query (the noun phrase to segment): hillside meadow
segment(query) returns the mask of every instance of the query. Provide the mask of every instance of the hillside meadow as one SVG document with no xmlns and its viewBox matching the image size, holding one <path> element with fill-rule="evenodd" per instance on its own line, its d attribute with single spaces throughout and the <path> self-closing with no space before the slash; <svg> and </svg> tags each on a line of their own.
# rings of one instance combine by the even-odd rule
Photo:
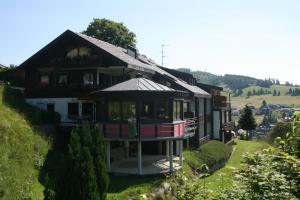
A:
<svg viewBox="0 0 300 200">
<path fill-rule="evenodd" d="M 263 100 L 267 100 L 265 101 L 269 104 L 283 104 L 294 107 L 300 107 L 300 96 L 278 96 L 266 95 L 262 95 L 260 96 L 252 96 L 248 98 L 247 98 L 243 96 L 235 97 L 231 98 L 232 107 L 235 108 L 243 108 L 246 104 L 254 106 L 258 109 L 261 105 Z"/>
<path fill-rule="evenodd" d="M 39 171 L 43 164 L 45 158 L 50 146 L 46 139 L 41 136 L 32 128 L 32 124 L 27 118 L 27 116 L 18 109 L 24 102 L 10 90 L 0 85 L 0 199 L 44 199 L 43 193 L 44 187 L 39 181 Z M 8 102 L 9 99 L 14 99 L 14 102 Z"/>
</svg>

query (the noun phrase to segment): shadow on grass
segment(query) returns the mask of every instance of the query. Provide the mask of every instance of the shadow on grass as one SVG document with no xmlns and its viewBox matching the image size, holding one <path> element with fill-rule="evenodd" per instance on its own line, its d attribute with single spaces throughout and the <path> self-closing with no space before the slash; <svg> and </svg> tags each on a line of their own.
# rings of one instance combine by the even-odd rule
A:
<svg viewBox="0 0 300 200">
<path fill-rule="evenodd" d="M 159 186 L 159 185 L 165 178 L 165 176 L 164 175 L 158 176 L 141 176 L 135 175 L 137 176 L 132 175 L 128 176 L 116 176 L 111 174 L 109 177 L 110 177 L 110 180 L 108 193 L 119 193 L 129 188 L 135 187 L 136 186 L 140 186 L 146 184 L 151 184 L 154 186 Z"/>
</svg>

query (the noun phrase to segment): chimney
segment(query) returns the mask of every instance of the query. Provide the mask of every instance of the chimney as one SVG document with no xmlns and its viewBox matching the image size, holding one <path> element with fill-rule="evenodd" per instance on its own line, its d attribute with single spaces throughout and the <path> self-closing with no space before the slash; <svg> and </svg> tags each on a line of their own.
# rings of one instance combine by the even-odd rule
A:
<svg viewBox="0 0 300 200">
<path fill-rule="evenodd" d="M 127 47 L 127 54 L 132 57 L 135 58 L 139 57 L 138 56 L 138 50 L 135 48 L 129 45 Z"/>
</svg>

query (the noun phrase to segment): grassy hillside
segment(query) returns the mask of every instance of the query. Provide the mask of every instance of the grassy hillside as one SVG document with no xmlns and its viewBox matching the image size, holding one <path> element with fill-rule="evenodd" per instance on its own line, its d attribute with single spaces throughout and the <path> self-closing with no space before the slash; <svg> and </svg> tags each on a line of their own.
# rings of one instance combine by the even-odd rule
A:
<svg viewBox="0 0 300 200">
<path fill-rule="evenodd" d="M 258 86 L 251 86 L 244 89 L 242 95 L 236 97 L 232 97 L 231 101 L 233 107 L 240 108 L 244 107 L 247 104 L 255 106 L 256 108 L 260 107 L 263 100 L 265 100 L 270 104 L 284 104 L 286 105 L 300 107 L 300 96 L 292 96 L 287 94 L 290 88 L 294 90 L 294 89 L 298 87 L 295 87 L 280 85 L 273 85 L 269 88 L 266 88 Z M 263 89 L 263 91 L 270 91 L 272 94 L 257 95 L 251 96 L 247 99 L 247 94 L 250 90 L 253 94 L 253 90 L 258 91 L 260 90 Z M 280 91 L 280 96 L 272 96 L 274 90 L 279 91 Z"/>
<path fill-rule="evenodd" d="M 290 96 L 292 95 L 288 95 L 288 92 L 290 88 L 293 90 L 296 88 L 300 88 L 299 87 L 295 87 L 282 85 L 272 85 L 272 86 L 268 88 L 257 86 L 251 86 L 243 89 L 242 91 L 243 91 L 242 95 L 239 95 L 245 97 L 246 97 L 249 90 L 252 94 L 254 89 L 256 92 L 262 90 L 265 92 L 270 92 L 272 93 L 271 95 L 272 97 L 273 92 L 275 89 L 278 93 L 279 90 L 281 96 Z"/>
<path fill-rule="evenodd" d="M 277 96 L 267 95 L 263 95 L 261 96 L 252 96 L 248 98 L 242 97 L 234 97 L 231 99 L 232 107 L 235 108 L 243 108 L 246 104 L 255 106 L 257 108 L 261 106 L 263 100 L 266 100 L 267 103 L 272 104 L 283 104 L 293 106 L 300 107 L 300 96 Z"/>
<path fill-rule="evenodd" d="M 37 118 L 38 111 L 26 105 L 19 95 L 11 90 L 0 86 L 0 199 L 43 199 L 43 187 L 39 182 L 39 170 L 49 149 L 49 145 L 47 141 L 34 131 L 31 125 L 31 122 L 38 121 L 38 116 Z"/>
</svg>

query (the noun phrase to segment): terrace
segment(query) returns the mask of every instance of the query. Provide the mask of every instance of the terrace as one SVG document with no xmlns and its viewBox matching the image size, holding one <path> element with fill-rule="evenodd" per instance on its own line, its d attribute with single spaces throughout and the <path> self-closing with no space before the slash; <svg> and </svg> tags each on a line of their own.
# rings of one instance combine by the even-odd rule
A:
<svg viewBox="0 0 300 200">
<path fill-rule="evenodd" d="M 167 171 L 171 172 L 180 168 L 183 159 L 182 157 L 183 141 L 194 135 L 196 127 L 196 120 L 193 118 L 185 118 L 183 110 L 184 104 L 184 99 L 188 98 L 189 94 L 183 91 L 179 91 L 143 78 L 134 78 L 105 89 L 94 93 L 97 104 L 97 122 L 101 124 L 101 130 L 107 143 L 107 162 L 109 171 L 116 173 L 133 173 L 142 174 L 161 173 Z M 176 151 L 175 154 L 180 163 L 175 163 L 173 149 Z M 136 163 L 135 168 L 131 163 Z M 120 150 L 116 153 L 114 153 L 116 149 Z"/>
</svg>

